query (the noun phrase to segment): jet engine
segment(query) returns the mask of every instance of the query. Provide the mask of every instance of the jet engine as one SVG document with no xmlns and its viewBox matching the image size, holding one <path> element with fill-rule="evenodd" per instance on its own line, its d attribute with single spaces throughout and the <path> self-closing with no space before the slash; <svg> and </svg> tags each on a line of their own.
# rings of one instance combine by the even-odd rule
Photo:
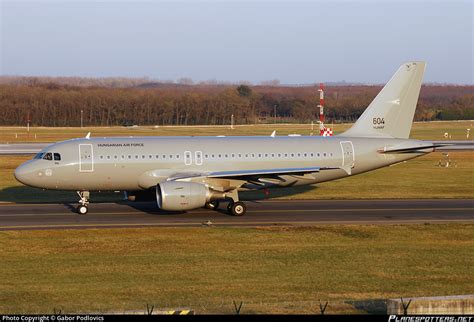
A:
<svg viewBox="0 0 474 322">
<path fill-rule="evenodd" d="M 156 196 L 157 204 L 160 209 L 171 211 L 179 211 L 195 209 L 205 206 L 206 203 L 213 200 L 225 198 L 225 194 L 214 191 L 205 185 L 200 183 L 191 182 L 169 181 L 161 183 L 156 186 Z"/>
</svg>

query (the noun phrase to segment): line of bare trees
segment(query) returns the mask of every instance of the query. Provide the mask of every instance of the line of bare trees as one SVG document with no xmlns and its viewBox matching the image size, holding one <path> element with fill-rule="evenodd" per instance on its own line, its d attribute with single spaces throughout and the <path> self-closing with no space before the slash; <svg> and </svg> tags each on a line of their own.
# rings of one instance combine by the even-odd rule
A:
<svg viewBox="0 0 474 322">
<path fill-rule="evenodd" d="M 139 82 L 131 82 L 129 87 L 91 86 L 75 86 L 62 84 L 54 81 L 45 82 L 0 82 L 0 125 L 24 125 L 29 115 L 32 126 L 79 126 L 82 110 L 84 124 L 91 126 L 138 125 L 160 125 L 229 124 L 233 113 L 236 124 L 244 124 L 265 121 L 265 116 L 273 122 L 275 108 L 279 120 L 299 122 L 309 122 L 317 119 L 319 97 L 316 86 L 303 87 L 231 85 L 208 84 L 202 85 L 170 84 Z M 415 120 L 464 119 L 474 119 L 474 86 L 435 85 L 422 87 Z M 345 122 L 355 120 L 380 90 L 382 86 L 355 85 L 357 86 L 330 86 L 326 88 L 327 117 L 329 122 Z"/>
</svg>

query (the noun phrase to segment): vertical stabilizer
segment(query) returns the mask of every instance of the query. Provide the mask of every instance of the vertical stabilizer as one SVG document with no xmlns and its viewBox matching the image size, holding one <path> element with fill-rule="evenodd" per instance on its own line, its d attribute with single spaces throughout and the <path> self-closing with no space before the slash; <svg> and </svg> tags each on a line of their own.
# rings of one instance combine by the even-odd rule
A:
<svg viewBox="0 0 474 322">
<path fill-rule="evenodd" d="M 381 137 L 408 138 L 409 136 L 417 103 L 426 64 L 425 62 L 408 62 L 401 65 L 394 75 L 370 104 L 352 127 L 341 135 L 343 136 L 366 137 Z"/>
</svg>

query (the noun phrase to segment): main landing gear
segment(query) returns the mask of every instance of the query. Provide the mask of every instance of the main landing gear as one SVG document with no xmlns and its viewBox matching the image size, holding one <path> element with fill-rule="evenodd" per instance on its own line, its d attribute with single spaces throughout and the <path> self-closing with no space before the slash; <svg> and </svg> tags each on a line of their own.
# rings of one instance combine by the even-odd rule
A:
<svg viewBox="0 0 474 322">
<path fill-rule="evenodd" d="M 90 195 L 89 191 L 77 191 L 77 195 L 78 194 L 80 198 L 79 202 L 80 204 L 76 209 L 79 215 L 83 215 L 87 214 L 88 210 L 89 199 Z"/>
<path fill-rule="evenodd" d="M 234 216 L 241 216 L 245 215 L 246 211 L 246 205 L 241 201 L 239 201 L 238 193 L 237 189 L 230 191 L 226 196 L 230 199 L 229 205 L 228 203 L 227 209 L 228 213 Z"/>
<path fill-rule="evenodd" d="M 237 216 L 241 216 L 245 215 L 246 211 L 246 204 L 240 201 L 233 202 L 235 201 L 230 201 L 227 207 L 227 211 L 232 215 Z"/>
<path fill-rule="evenodd" d="M 227 210 L 229 214 L 236 216 L 241 216 L 245 215 L 246 211 L 246 204 L 240 201 L 234 201 L 234 199 L 230 199 L 229 203 L 227 206 Z M 212 210 L 218 210 L 219 206 L 219 200 L 215 200 L 213 201 L 208 202 L 205 204 L 205 208 Z"/>
<path fill-rule="evenodd" d="M 219 202 L 218 200 L 214 200 L 209 202 L 208 202 L 205 204 L 205 208 L 212 210 L 217 210 L 219 207 Z"/>
</svg>

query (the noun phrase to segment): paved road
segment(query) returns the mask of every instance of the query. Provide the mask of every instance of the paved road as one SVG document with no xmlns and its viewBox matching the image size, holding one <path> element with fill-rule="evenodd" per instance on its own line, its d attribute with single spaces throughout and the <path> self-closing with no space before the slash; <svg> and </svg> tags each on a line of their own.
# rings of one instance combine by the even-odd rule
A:
<svg viewBox="0 0 474 322">
<path fill-rule="evenodd" d="M 24 155 L 31 154 L 35 154 L 42 150 L 44 148 L 53 143 L 22 143 L 20 144 L 0 144 L 0 155 L 5 155 L 26 154 Z"/>
<path fill-rule="evenodd" d="M 74 211 L 75 205 L 65 204 L 0 204 L 0 230 L 86 228 L 137 227 L 162 226 L 169 227 L 192 226 L 200 226 L 211 220 L 213 226 L 250 226 L 273 225 L 307 225 L 332 223 L 349 224 L 437 223 L 446 222 L 474 222 L 474 199 L 463 200 L 445 199 L 443 200 L 339 200 L 323 201 L 315 200 L 293 201 L 269 201 L 247 202 L 248 208 L 247 214 L 242 217 L 234 217 L 227 214 L 224 210 L 216 211 L 200 209 L 183 213 L 168 213 L 159 211 L 153 203 L 129 203 L 117 204 L 113 203 L 91 204 L 89 213 L 84 216 L 77 215 Z M 225 210 L 225 204 L 220 206 Z"/>
</svg>

